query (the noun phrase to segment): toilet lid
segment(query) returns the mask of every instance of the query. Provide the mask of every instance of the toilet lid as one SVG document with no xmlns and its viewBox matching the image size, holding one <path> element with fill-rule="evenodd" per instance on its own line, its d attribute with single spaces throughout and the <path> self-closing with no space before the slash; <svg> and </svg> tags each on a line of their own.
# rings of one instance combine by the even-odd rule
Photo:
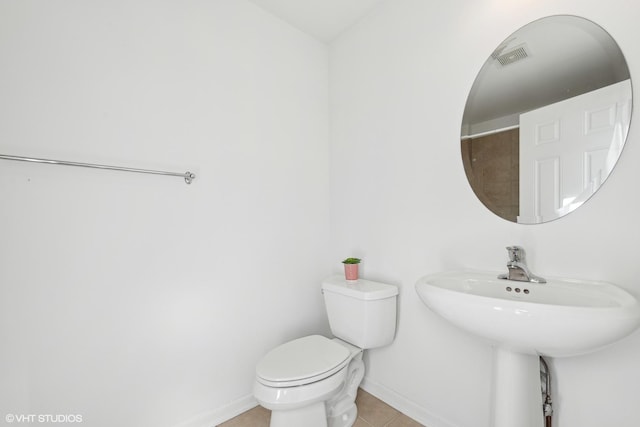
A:
<svg viewBox="0 0 640 427">
<path fill-rule="evenodd" d="M 291 386 L 311 383 L 325 378 L 340 370 L 349 362 L 350 352 L 347 348 L 332 340 L 320 335 L 313 335 L 294 340 L 279 346 L 272 350 L 263 357 L 256 367 L 256 373 L 259 381 L 267 385 L 280 386 Z"/>
</svg>

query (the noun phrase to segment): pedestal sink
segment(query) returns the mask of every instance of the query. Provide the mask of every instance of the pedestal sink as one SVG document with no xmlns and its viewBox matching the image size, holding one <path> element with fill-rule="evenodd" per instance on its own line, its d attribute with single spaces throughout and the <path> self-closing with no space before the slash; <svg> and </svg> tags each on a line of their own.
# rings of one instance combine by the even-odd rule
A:
<svg viewBox="0 0 640 427">
<path fill-rule="evenodd" d="M 632 332 L 640 325 L 640 305 L 632 295 L 615 285 L 604 282 L 548 278 L 544 284 L 497 279 L 498 273 L 463 271 L 451 271 L 425 276 L 416 283 L 416 290 L 425 305 L 437 314 L 462 329 L 487 340 L 495 346 L 492 427 L 540 427 L 544 425 L 540 387 L 539 356 L 566 357 L 592 352 L 618 341 Z"/>
</svg>

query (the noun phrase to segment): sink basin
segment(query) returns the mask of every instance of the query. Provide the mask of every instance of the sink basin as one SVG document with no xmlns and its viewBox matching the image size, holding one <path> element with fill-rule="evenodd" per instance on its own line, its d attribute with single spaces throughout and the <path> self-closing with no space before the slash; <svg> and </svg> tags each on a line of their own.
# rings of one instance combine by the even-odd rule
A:
<svg viewBox="0 0 640 427">
<path fill-rule="evenodd" d="M 636 329 L 640 323 L 640 306 L 635 298 L 624 290 L 610 283 L 567 279 L 548 279 L 546 284 L 512 281 L 497 278 L 499 273 L 460 271 L 452 271 L 425 276 L 416 283 L 416 290 L 423 302 L 433 311 L 461 329 L 489 340 L 500 347 L 513 352 L 554 357 L 574 356 L 594 351 L 621 339 Z"/>
<path fill-rule="evenodd" d="M 498 273 L 463 271 L 452 271 L 425 276 L 416 283 L 416 290 L 423 302 L 433 311 L 458 327 L 494 343 L 491 427 L 542 427 L 546 425 L 542 408 L 539 355 L 554 357 L 566 357 L 595 351 L 625 337 L 640 325 L 640 305 L 634 297 L 619 287 L 605 282 L 547 278 L 544 284 L 497 279 Z"/>
</svg>

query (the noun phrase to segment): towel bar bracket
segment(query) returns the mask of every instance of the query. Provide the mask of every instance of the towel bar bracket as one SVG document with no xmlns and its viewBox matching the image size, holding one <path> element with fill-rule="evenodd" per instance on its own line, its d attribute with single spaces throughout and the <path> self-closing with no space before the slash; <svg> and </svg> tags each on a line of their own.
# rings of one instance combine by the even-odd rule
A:
<svg viewBox="0 0 640 427">
<path fill-rule="evenodd" d="M 196 175 L 188 171 L 184 173 L 184 179 L 187 185 L 193 183 L 191 182 L 195 179 Z"/>
</svg>

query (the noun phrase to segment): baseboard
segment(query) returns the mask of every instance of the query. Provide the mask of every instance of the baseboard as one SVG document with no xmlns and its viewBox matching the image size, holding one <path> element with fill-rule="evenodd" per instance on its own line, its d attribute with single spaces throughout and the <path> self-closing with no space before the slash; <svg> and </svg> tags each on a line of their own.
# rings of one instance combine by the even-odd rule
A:
<svg viewBox="0 0 640 427">
<path fill-rule="evenodd" d="M 238 415 L 251 409 L 258 405 L 258 403 L 252 395 L 249 395 L 238 399 L 225 406 L 212 411 L 199 414 L 188 420 L 173 427 L 214 427 L 237 416 Z"/>
<path fill-rule="evenodd" d="M 458 426 L 430 412 L 404 396 L 390 389 L 383 385 L 365 377 L 360 385 L 362 389 L 378 398 L 414 420 L 426 426 L 433 427 L 458 427 Z"/>
</svg>

